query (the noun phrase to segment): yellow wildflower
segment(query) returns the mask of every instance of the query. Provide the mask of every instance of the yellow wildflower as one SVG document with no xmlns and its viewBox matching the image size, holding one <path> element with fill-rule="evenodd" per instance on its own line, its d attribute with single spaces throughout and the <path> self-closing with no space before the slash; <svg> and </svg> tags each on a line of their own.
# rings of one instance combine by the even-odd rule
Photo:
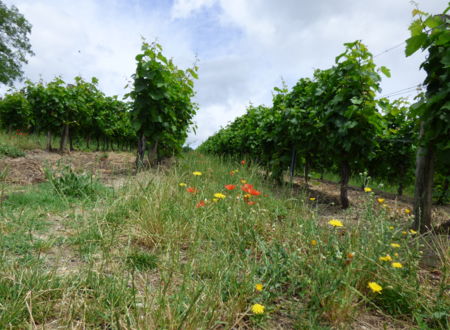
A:
<svg viewBox="0 0 450 330">
<path fill-rule="evenodd" d="M 317 241 L 315 240 L 311 240 L 310 244 L 313 246 L 316 246 L 317 245 Z"/>
<path fill-rule="evenodd" d="M 390 231 L 391 230 L 394 230 L 394 226 L 389 226 Z"/>
<path fill-rule="evenodd" d="M 251 196 L 251 194 L 246 194 L 245 193 L 244 198 L 250 198 Z"/>
<path fill-rule="evenodd" d="M 381 295 L 382 287 L 380 285 L 375 282 L 370 282 L 369 281 L 368 286 L 374 293 L 380 293 Z"/>
<path fill-rule="evenodd" d="M 400 255 L 398 253 L 394 253 L 394 256 L 397 257 Z"/>
<path fill-rule="evenodd" d="M 213 198 L 212 201 L 216 203 L 220 200 L 216 198 Z"/>
<path fill-rule="evenodd" d="M 384 203 L 385 199 L 383 198 L 377 198 L 377 202 L 380 204 Z"/>
<path fill-rule="evenodd" d="M 364 190 L 366 192 L 370 192 L 373 190 L 369 187 L 365 187 Z"/>
<path fill-rule="evenodd" d="M 243 179 L 242 179 L 239 181 L 243 184 L 246 184 L 247 182 L 247 180 Z"/>
<path fill-rule="evenodd" d="M 396 243 L 391 243 L 390 246 L 394 248 L 399 248 L 400 246 L 400 244 Z"/>
<path fill-rule="evenodd" d="M 202 174 L 203 173 L 199 171 L 195 171 L 191 173 L 195 176 L 201 176 Z"/>
<path fill-rule="evenodd" d="M 343 227 L 343 223 L 340 220 L 334 219 L 331 220 L 327 223 L 334 227 Z"/>
<path fill-rule="evenodd" d="M 392 265 L 392 267 L 397 268 L 402 268 L 403 266 L 401 263 L 397 262 L 393 262 Z"/>
<path fill-rule="evenodd" d="M 260 315 L 264 313 L 264 311 L 265 307 L 263 305 L 259 304 L 254 304 L 253 306 L 252 304 L 251 311 L 255 314 Z"/>
<path fill-rule="evenodd" d="M 179 183 L 179 186 L 182 187 L 186 187 L 187 185 L 188 184 L 181 182 L 183 183 Z"/>
<path fill-rule="evenodd" d="M 407 235 L 407 232 L 406 231 L 402 231 L 402 235 Z"/>
<path fill-rule="evenodd" d="M 410 229 L 410 233 L 413 235 L 417 234 L 417 231 L 416 231 L 412 229 Z"/>
<path fill-rule="evenodd" d="M 214 196 L 215 197 L 219 199 L 223 199 L 226 198 L 226 195 L 225 195 L 221 193 L 215 193 Z"/>
<path fill-rule="evenodd" d="M 411 212 L 411 210 L 407 208 L 405 210 L 404 208 L 404 212 L 407 214 L 410 214 Z"/>
<path fill-rule="evenodd" d="M 263 289 L 263 284 L 259 283 L 255 285 L 255 290 L 261 292 Z"/>
<path fill-rule="evenodd" d="M 309 199 L 310 201 L 314 201 L 317 199 L 314 197 L 310 197 Z"/>
<path fill-rule="evenodd" d="M 390 255 L 385 255 L 387 256 L 382 257 L 384 256 L 379 257 L 379 260 L 382 261 L 392 261 L 392 259 Z"/>
</svg>

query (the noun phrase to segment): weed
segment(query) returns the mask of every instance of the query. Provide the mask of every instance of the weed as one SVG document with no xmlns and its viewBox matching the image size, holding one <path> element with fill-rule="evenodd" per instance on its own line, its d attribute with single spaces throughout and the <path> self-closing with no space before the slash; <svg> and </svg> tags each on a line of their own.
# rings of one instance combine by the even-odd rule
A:
<svg viewBox="0 0 450 330">
<path fill-rule="evenodd" d="M 94 178 L 92 174 L 86 173 L 76 173 L 70 165 L 63 165 L 59 163 L 56 171 L 48 167 L 45 170 L 45 176 L 57 193 L 63 196 L 82 198 L 92 197 L 96 194 L 103 188 L 100 182 Z"/>
<path fill-rule="evenodd" d="M 25 156 L 25 153 L 21 150 L 14 146 L 4 144 L 0 144 L 0 157 L 5 157 L 3 156 L 14 158 L 22 157 Z"/>
</svg>

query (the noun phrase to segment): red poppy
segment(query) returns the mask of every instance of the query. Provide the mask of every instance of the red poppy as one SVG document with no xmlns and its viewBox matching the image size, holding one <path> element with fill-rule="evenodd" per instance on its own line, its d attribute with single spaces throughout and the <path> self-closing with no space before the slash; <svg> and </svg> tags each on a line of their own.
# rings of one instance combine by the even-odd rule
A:
<svg viewBox="0 0 450 330">
<path fill-rule="evenodd" d="M 187 192 L 192 193 L 193 193 L 193 194 L 197 192 L 197 189 L 196 189 L 192 187 L 188 187 L 186 190 Z"/>
<path fill-rule="evenodd" d="M 250 205 L 254 205 L 257 203 L 254 201 L 248 201 L 247 204 Z"/>
<path fill-rule="evenodd" d="M 251 193 L 249 192 L 252 188 L 253 190 L 253 185 L 249 184 L 244 184 L 241 188 L 241 190 L 247 193 Z"/>
<path fill-rule="evenodd" d="M 248 190 L 248 193 L 254 196 L 257 196 L 261 194 L 262 193 L 252 188 Z"/>
<path fill-rule="evenodd" d="M 230 191 L 235 189 L 236 187 L 236 185 L 228 184 L 230 185 L 226 185 L 224 186 L 227 190 L 231 190 Z"/>
<path fill-rule="evenodd" d="M 207 204 L 204 203 L 206 202 L 202 200 L 201 202 L 200 200 L 199 204 L 198 202 L 196 206 L 198 209 L 199 207 L 203 207 Z"/>
<path fill-rule="evenodd" d="M 240 165 L 245 165 L 246 163 L 245 159 L 244 161 L 243 159 L 240 163 L 242 164 Z"/>
</svg>

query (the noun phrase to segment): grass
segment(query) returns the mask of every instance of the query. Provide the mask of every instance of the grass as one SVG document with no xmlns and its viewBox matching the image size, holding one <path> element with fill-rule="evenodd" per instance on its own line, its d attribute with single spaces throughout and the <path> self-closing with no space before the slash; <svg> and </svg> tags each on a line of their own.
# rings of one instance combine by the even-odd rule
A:
<svg viewBox="0 0 450 330">
<path fill-rule="evenodd" d="M 10 132 L 0 129 L 0 156 L 16 157 L 20 157 L 24 155 L 23 153 L 29 150 L 33 150 L 38 149 L 45 150 L 47 143 L 47 136 L 44 134 L 28 134 L 24 133 Z M 97 151 L 96 141 L 91 141 L 90 146 L 87 146 L 86 141 L 78 139 L 74 139 L 73 144 L 75 150 L 84 151 Z M 52 136 L 52 148 L 55 149 L 59 148 L 60 140 L 60 136 Z M 99 149 L 105 151 L 103 143 L 101 143 Z M 122 147 L 118 148 L 116 144 L 114 149 L 120 151 Z"/>
<path fill-rule="evenodd" d="M 45 149 L 46 145 L 46 137 L 42 135 L 30 134 L 24 135 L 20 135 L 12 133 L 9 133 L 3 130 L 0 130 L 0 145 L 7 148 L 14 150 L 18 150 L 22 152 L 27 150 L 40 149 Z"/>
<path fill-rule="evenodd" d="M 449 251 L 445 243 L 432 248 L 441 250 L 442 264 L 434 269 L 437 279 L 419 267 L 422 238 L 407 231 L 408 222 L 392 219 L 383 207 L 375 206 L 373 195 L 367 194 L 365 204 L 359 211 L 352 209 L 339 215 L 344 227 L 333 227 L 327 223 L 331 218 L 321 216 L 317 205 L 301 193 L 263 181 L 258 168 L 244 166 L 224 160 L 192 153 L 179 160 L 177 165 L 169 169 L 158 169 L 141 173 L 118 191 L 59 196 L 51 182 L 34 187 L 25 193 L 9 196 L 4 202 L 0 241 L 4 251 L 0 259 L 0 328 L 23 328 L 37 326 L 75 328 L 152 328 L 173 329 L 224 328 L 271 328 L 326 329 L 334 327 L 349 328 L 367 315 L 375 316 L 381 325 L 393 327 L 447 328 L 450 306 L 448 297 Z M 241 179 L 250 183 L 262 194 L 247 198 L 241 190 Z M 55 225 L 50 219 L 56 215 L 60 217 L 65 234 L 45 236 Z M 381 294 L 368 289 L 368 282 L 377 282 L 382 288 Z M 251 307 L 255 304 L 264 305 L 264 314 L 252 314 Z M 394 268 L 390 261 L 380 261 L 379 257 L 388 255 L 403 268 Z M 52 261 L 56 249 L 69 258 Z M 213 200 L 215 192 L 227 195 L 224 199 Z M 34 232 L 46 237 L 36 247 L 37 237 Z M 229 183 L 237 186 L 229 192 L 223 187 Z M 79 179 L 66 181 L 79 187 Z M 262 292 L 255 289 L 255 284 L 263 284 Z M 202 176 L 193 176 L 192 171 L 202 171 Z M 186 192 L 189 187 L 196 188 L 196 193 Z M 398 243 L 401 247 L 393 248 L 390 243 Z M 206 206 L 195 207 L 203 200 Z M 50 240 L 51 246 L 42 245 Z"/>
</svg>

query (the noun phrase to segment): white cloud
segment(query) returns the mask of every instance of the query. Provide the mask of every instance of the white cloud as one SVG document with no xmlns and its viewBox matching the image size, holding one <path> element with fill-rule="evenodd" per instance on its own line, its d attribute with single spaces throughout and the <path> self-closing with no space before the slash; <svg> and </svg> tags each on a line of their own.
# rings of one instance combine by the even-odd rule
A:
<svg viewBox="0 0 450 330">
<path fill-rule="evenodd" d="M 175 0 L 171 10 L 171 15 L 173 19 L 184 18 L 189 17 L 192 13 L 201 9 L 211 7 L 217 0 Z"/>
</svg>

